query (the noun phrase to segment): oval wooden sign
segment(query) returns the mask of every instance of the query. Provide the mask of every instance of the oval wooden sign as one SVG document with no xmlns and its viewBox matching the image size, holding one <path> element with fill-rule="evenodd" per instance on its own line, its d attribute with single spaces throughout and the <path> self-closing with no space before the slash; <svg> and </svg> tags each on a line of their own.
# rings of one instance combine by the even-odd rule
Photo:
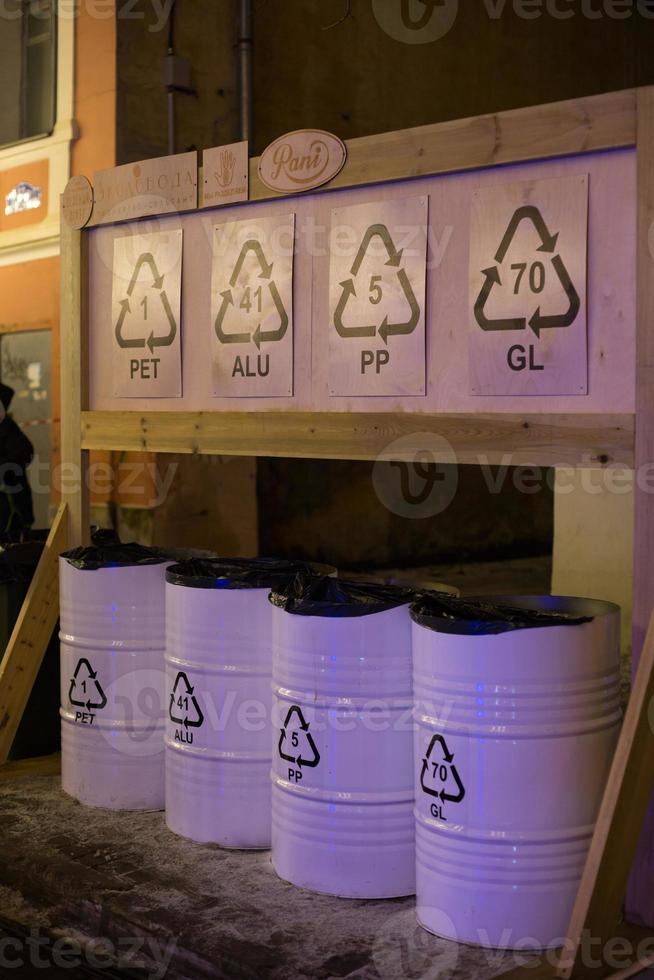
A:
<svg viewBox="0 0 654 980">
<path fill-rule="evenodd" d="M 346 161 L 347 151 L 343 142 L 336 136 L 327 132 L 318 130 L 299 130 L 281 136 L 268 146 L 260 157 L 258 168 L 260 178 L 267 187 L 281 193 L 294 193 L 319 187 L 334 178 L 342 169 Z"/>
<path fill-rule="evenodd" d="M 61 197 L 61 210 L 62 218 L 69 227 L 80 231 L 88 222 L 92 216 L 94 205 L 94 195 L 92 186 L 85 176 L 77 176 L 70 179 Z"/>
</svg>

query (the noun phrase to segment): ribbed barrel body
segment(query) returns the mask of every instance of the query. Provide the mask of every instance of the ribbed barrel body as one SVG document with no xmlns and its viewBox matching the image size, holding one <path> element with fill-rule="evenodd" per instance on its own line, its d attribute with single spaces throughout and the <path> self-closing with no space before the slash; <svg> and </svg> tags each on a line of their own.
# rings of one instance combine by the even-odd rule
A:
<svg viewBox="0 0 654 980">
<path fill-rule="evenodd" d="M 86 805 L 116 809 L 164 809 L 164 739 L 165 563 L 81 569 L 60 558 L 60 606 L 62 789 Z"/>
<path fill-rule="evenodd" d="M 167 587 L 167 643 L 166 660 L 168 716 L 166 726 L 166 818 L 168 826 L 176 833 L 200 842 L 211 842 L 234 848 L 270 848 L 271 798 L 270 778 L 271 750 L 271 606 L 268 600 L 270 588 L 196 588 L 168 582 Z"/>
<path fill-rule="evenodd" d="M 280 608 L 273 608 L 273 712 L 275 724 L 273 751 L 273 866 L 281 877 L 301 887 L 346 897 L 381 898 L 411 894 L 415 891 L 412 760 L 410 619 L 407 605 L 352 618 L 294 615 Z"/>
<path fill-rule="evenodd" d="M 514 947 L 528 940 L 545 948 L 565 934 L 611 762 L 620 726 L 619 611 L 609 604 L 564 599 L 565 610 L 594 615 L 589 623 L 514 630 L 493 635 L 457 635 L 413 623 L 416 806 L 417 910 L 420 923 L 442 935 L 444 920 L 453 924 L 448 939 L 499 947 Z"/>
</svg>

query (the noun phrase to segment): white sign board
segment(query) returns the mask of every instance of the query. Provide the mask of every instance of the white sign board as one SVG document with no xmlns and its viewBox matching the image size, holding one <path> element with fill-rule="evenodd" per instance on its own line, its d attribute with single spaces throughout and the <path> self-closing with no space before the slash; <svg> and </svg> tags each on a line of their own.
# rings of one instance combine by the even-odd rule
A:
<svg viewBox="0 0 654 980">
<path fill-rule="evenodd" d="M 425 395 L 425 293 L 428 198 L 420 197 L 402 200 L 380 201 L 333 210 L 330 241 L 329 393 L 334 396 Z"/>
<path fill-rule="evenodd" d="M 112 293 L 113 365 L 114 395 L 120 397 L 179 397 L 182 393 L 180 329 L 180 319 L 183 233 L 180 229 L 169 232 L 155 232 L 144 235 L 131 235 L 116 239 L 114 243 Z"/>
<path fill-rule="evenodd" d="M 291 396 L 293 391 L 293 268 L 295 216 L 291 213 L 242 221 L 229 222 L 214 228 L 212 283 L 212 347 L 213 391 L 215 395 L 241 397 Z"/>
<path fill-rule="evenodd" d="M 203 155 L 203 180 L 200 207 L 204 208 L 230 204 L 248 199 L 249 171 L 248 141 L 236 143 L 204 150 Z"/>
<path fill-rule="evenodd" d="M 472 196 L 470 242 L 470 275 L 469 368 L 471 392 L 476 395 L 526 395 L 587 394 L 588 386 L 586 299 L 588 219 L 588 178 L 587 174 L 541 181 L 492 186 L 476 191 Z"/>
</svg>

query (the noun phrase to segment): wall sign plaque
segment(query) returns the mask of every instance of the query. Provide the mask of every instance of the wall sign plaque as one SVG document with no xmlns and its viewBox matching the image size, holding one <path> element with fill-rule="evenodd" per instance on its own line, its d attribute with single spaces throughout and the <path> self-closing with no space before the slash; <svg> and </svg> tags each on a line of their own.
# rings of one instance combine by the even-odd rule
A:
<svg viewBox="0 0 654 980">
<path fill-rule="evenodd" d="M 334 396 L 377 395 L 425 395 L 426 378 L 425 319 L 425 297 L 428 197 L 379 201 L 332 210 L 330 275 L 329 372 L 329 394 Z M 338 241 L 341 230 L 347 233 L 347 243 L 339 247 Z"/>
<path fill-rule="evenodd" d="M 281 136 L 265 149 L 259 161 L 258 170 L 260 178 L 267 187 L 281 193 L 296 193 L 319 187 L 334 178 L 344 166 L 347 155 L 345 144 L 335 135 L 319 130 L 299 130 Z"/>
<path fill-rule="evenodd" d="M 197 206 L 198 188 L 197 152 L 190 152 L 173 156 L 153 159 L 96 172 L 94 180 L 95 196 L 95 223 L 115 222 L 143 217 L 194 210 Z"/>
<path fill-rule="evenodd" d="M 43 195 L 41 187 L 36 186 L 28 181 L 21 181 L 14 187 L 10 191 L 5 197 L 4 213 L 6 217 L 12 216 L 23 212 L 41 208 Z"/>
<path fill-rule="evenodd" d="M 61 202 L 61 212 L 63 220 L 68 227 L 78 230 L 84 227 L 90 219 L 94 209 L 94 198 L 93 189 L 87 178 L 81 175 L 72 178 L 68 183 L 62 195 Z"/>
<path fill-rule="evenodd" d="M 539 395 L 586 394 L 588 390 L 586 303 L 588 214 L 588 175 L 583 175 L 528 182 L 493 185 L 472 193 L 470 235 L 469 368 L 472 395 Z"/>
<path fill-rule="evenodd" d="M 121 397 L 177 397 L 182 395 L 180 326 L 183 231 L 178 229 L 170 232 L 155 232 L 145 235 L 127 235 L 114 241 L 112 296 L 113 360 L 114 395 Z"/>
<path fill-rule="evenodd" d="M 232 397 L 291 396 L 293 392 L 293 269 L 295 213 L 291 213 L 248 220 L 228 222 L 214 228 L 211 328 L 214 394 Z"/>
<path fill-rule="evenodd" d="M 245 141 L 203 150 L 203 180 L 200 207 L 207 208 L 248 200 L 249 172 L 248 142 Z"/>
</svg>

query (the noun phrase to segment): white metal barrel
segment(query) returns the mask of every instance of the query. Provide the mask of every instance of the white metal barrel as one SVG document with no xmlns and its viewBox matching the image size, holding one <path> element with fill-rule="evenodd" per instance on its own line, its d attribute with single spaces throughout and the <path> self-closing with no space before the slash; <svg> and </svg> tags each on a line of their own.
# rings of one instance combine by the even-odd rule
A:
<svg viewBox="0 0 654 980">
<path fill-rule="evenodd" d="M 416 740 L 415 744 L 417 897 L 418 921 L 429 930 L 456 941 L 504 948 L 557 946 L 565 935 L 618 736 L 620 720 L 619 608 L 609 603 L 575 598 L 543 597 L 460 600 L 425 596 L 412 607 Z"/>
<path fill-rule="evenodd" d="M 130 810 L 164 809 L 164 740 L 165 561 L 159 554 L 138 545 L 115 545 L 79 549 L 60 557 L 60 612 L 62 784 L 64 791 L 88 806 Z"/>
<path fill-rule="evenodd" d="M 316 579 L 298 596 L 273 594 L 273 714 L 278 726 L 274 735 L 273 760 L 272 861 L 278 875 L 298 886 L 343 897 L 382 898 L 414 894 L 415 884 L 412 759 L 410 618 L 408 590 L 323 579 Z"/>
<path fill-rule="evenodd" d="M 166 598 L 167 629 L 166 824 L 175 833 L 199 842 L 211 842 L 231 848 L 270 848 L 271 836 L 271 735 L 272 609 L 268 599 L 272 586 L 281 586 L 307 567 L 294 562 L 259 559 L 194 560 L 173 566 L 167 571 Z"/>
</svg>

